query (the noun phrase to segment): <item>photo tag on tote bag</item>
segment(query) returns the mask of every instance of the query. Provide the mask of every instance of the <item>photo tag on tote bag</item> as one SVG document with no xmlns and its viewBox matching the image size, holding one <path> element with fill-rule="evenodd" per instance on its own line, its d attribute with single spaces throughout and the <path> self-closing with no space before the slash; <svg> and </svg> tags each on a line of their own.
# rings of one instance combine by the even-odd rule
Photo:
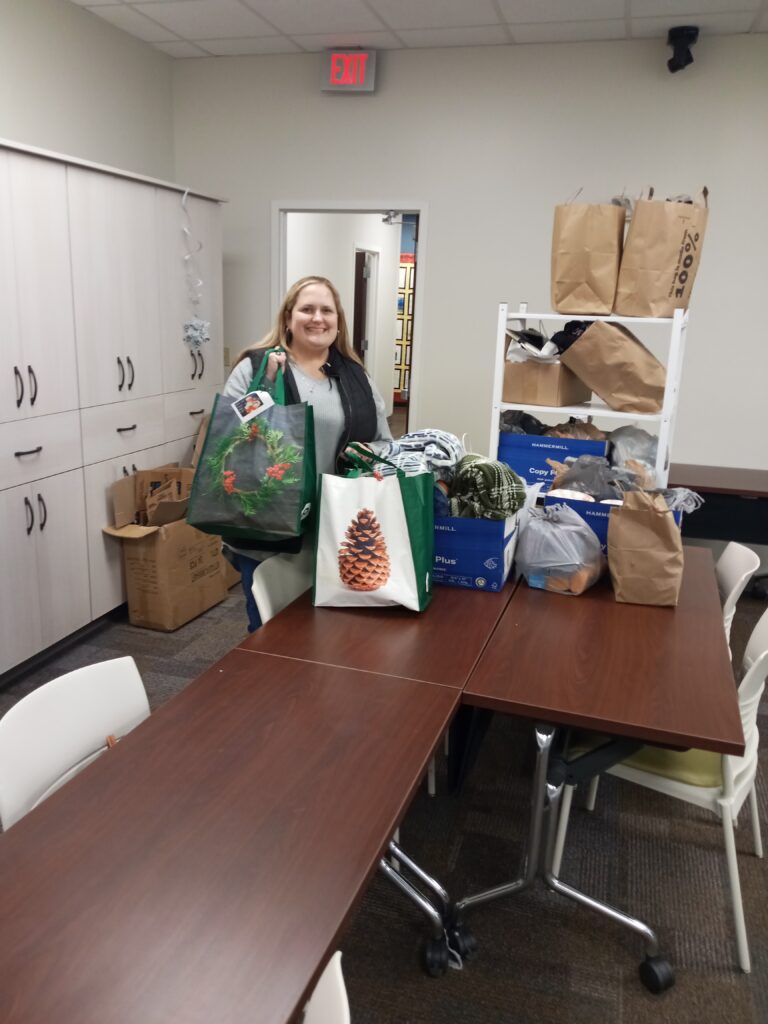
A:
<svg viewBox="0 0 768 1024">
<path fill-rule="evenodd" d="M 275 404 L 271 396 L 266 391 L 252 391 L 232 403 L 232 407 L 241 422 L 245 423 L 262 413 Z"/>
</svg>

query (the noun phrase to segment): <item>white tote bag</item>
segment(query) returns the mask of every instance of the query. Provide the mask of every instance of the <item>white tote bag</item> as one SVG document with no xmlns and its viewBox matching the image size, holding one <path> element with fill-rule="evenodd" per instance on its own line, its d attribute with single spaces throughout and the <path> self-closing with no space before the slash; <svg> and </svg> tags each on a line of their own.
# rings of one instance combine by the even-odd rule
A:
<svg viewBox="0 0 768 1024">
<path fill-rule="evenodd" d="M 375 606 L 398 605 L 417 611 L 423 610 L 429 601 L 433 534 L 432 491 L 433 481 L 431 473 L 409 477 L 399 474 L 390 476 L 364 475 L 346 478 L 323 473 L 320 480 L 319 517 L 316 548 L 313 602 L 316 606 Z"/>
</svg>

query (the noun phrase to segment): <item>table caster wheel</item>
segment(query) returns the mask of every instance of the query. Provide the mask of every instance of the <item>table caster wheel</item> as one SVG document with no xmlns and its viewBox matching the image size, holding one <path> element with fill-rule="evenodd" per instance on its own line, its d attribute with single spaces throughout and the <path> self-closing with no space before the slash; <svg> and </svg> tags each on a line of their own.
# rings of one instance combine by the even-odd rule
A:
<svg viewBox="0 0 768 1024">
<path fill-rule="evenodd" d="M 641 982 L 652 994 L 660 994 L 673 986 L 675 981 L 674 973 L 671 966 L 667 960 L 659 956 L 647 956 L 639 968 Z"/>
<path fill-rule="evenodd" d="M 442 977 L 447 971 L 449 960 L 449 954 L 447 940 L 443 938 L 439 939 L 431 938 L 425 944 L 423 954 L 423 962 L 426 973 L 432 977 Z"/>
<path fill-rule="evenodd" d="M 463 960 L 472 960 L 477 954 L 478 947 L 477 941 L 467 925 L 463 924 L 459 924 L 451 927 L 448 933 L 448 939 L 451 949 L 455 950 Z"/>
</svg>

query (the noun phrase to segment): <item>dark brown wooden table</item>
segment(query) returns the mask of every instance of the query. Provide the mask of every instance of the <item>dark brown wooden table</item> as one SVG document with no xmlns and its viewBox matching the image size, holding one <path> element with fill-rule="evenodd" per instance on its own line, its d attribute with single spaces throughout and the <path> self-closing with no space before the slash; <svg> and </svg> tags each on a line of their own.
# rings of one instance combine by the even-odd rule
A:
<svg viewBox="0 0 768 1024">
<path fill-rule="evenodd" d="M 445 686 L 235 650 L 0 838 L 0 1020 L 5 1024 L 182 1024 L 284 1024 L 299 1013 L 414 792 L 459 700 L 458 691 Z"/>
<path fill-rule="evenodd" d="M 514 588 L 510 582 L 499 594 L 437 586 L 431 604 L 420 614 L 400 607 L 372 608 L 313 608 L 311 593 L 307 592 L 240 644 L 239 649 L 253 651 L 436 683 L 462 690 L 510 600 Z"/>
<path fill-rule="evenodd" d="M 743 754 L 744 744 L 730 659 L 725 638 L 711 552 L 704 548 L 685 547 L 685 569 L 678 607 L 668 608 L 616 603 L 608 579 L 582 597 L 562 596 L 523 586 L 516 591 L 489 646 L 485 650 L 463 693 L 465 703 L 528 717 L 679 747 L 693 747 L 737 755 Z"/>
<path fill-rule="evenodd" d="M 581 597 L 569 597 L 521 586 L 516 591 L 464 691 L 463 700 L 470 705 L 533 718 L 537 754 L 527 848 L 520 877 L 458 900 L 453 912 L 455 922 L 474 907 L 527 889 L 539 878 L 550 889 L 625 926 L 645 939 L 646 956 L 640 967 L 640 979 L 652 992 L 662 992 L 675 981 L 671 966 L 659 952 L 657 935 L 647 924 L 560 880 L 553 872 L 555 830 L 564 782 L 578 784 L 627 756 L 636 746 L 649 742 L 675 747 L 694 747 L 734 755 L 744 754 L 744 741 L 710 550 L 687 547 L 679 604 L 675 609 L 617 603 L 607 580 Z M 575 726 L 605 734 L 605 744 L 599 752 L 585 755 L 581 762 L 569 760 L 566 751 L 557 755 L 559 726 Z"/>
</svg>

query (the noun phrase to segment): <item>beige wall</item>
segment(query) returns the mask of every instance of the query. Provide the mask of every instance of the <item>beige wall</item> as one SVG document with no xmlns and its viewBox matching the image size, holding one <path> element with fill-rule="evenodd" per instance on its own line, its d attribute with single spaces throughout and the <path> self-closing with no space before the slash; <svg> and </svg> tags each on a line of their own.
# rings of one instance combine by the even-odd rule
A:
<svg viewBox="0 0 768 1024">
<path fill-rule="evenodd" d="M 171 102 L 172 58 L 117 30 L 95 16 L 65 0 L 0 0 L 0 138 L 166 180 L 174 180 L 172 107 Z"/>
<path fill-rule="evenodd" d="M 601 199 L 654 184 L 659 195 L 689 192 L 706 182 L 712 192 L 710 226 L 694 296 L 674 459 L 698 463 L 768 468 L 768 346 L 759 304 L 768 267 L 763 240 L 768 233 L 765 169 L 768 165 L 768 36 L 703 38 L 697 46 L 695 64 L 676 76 L 666 70 L 667 51 L 661 41 L 644 41 L 382 52 L 376 95 L 336 96 L 318 91 L 318 55 L 179 61 L 174 67 L 175 176 L 231 200 L 225 212 L 225 330 L 233 350 L 262 334 L 270 320 L 270 212 L 273 199 L 384 201 L 408 194 L 429 203 L 429 235 L 420 255 L 421 322 L 412 424 L 468 432 L 476 449 L 486 446 L 497 303 L 527 300 L 531 309 L 549 307 L 549 256 L 552 207 L 583 185 L 585 199 Z"/>
</svg>

